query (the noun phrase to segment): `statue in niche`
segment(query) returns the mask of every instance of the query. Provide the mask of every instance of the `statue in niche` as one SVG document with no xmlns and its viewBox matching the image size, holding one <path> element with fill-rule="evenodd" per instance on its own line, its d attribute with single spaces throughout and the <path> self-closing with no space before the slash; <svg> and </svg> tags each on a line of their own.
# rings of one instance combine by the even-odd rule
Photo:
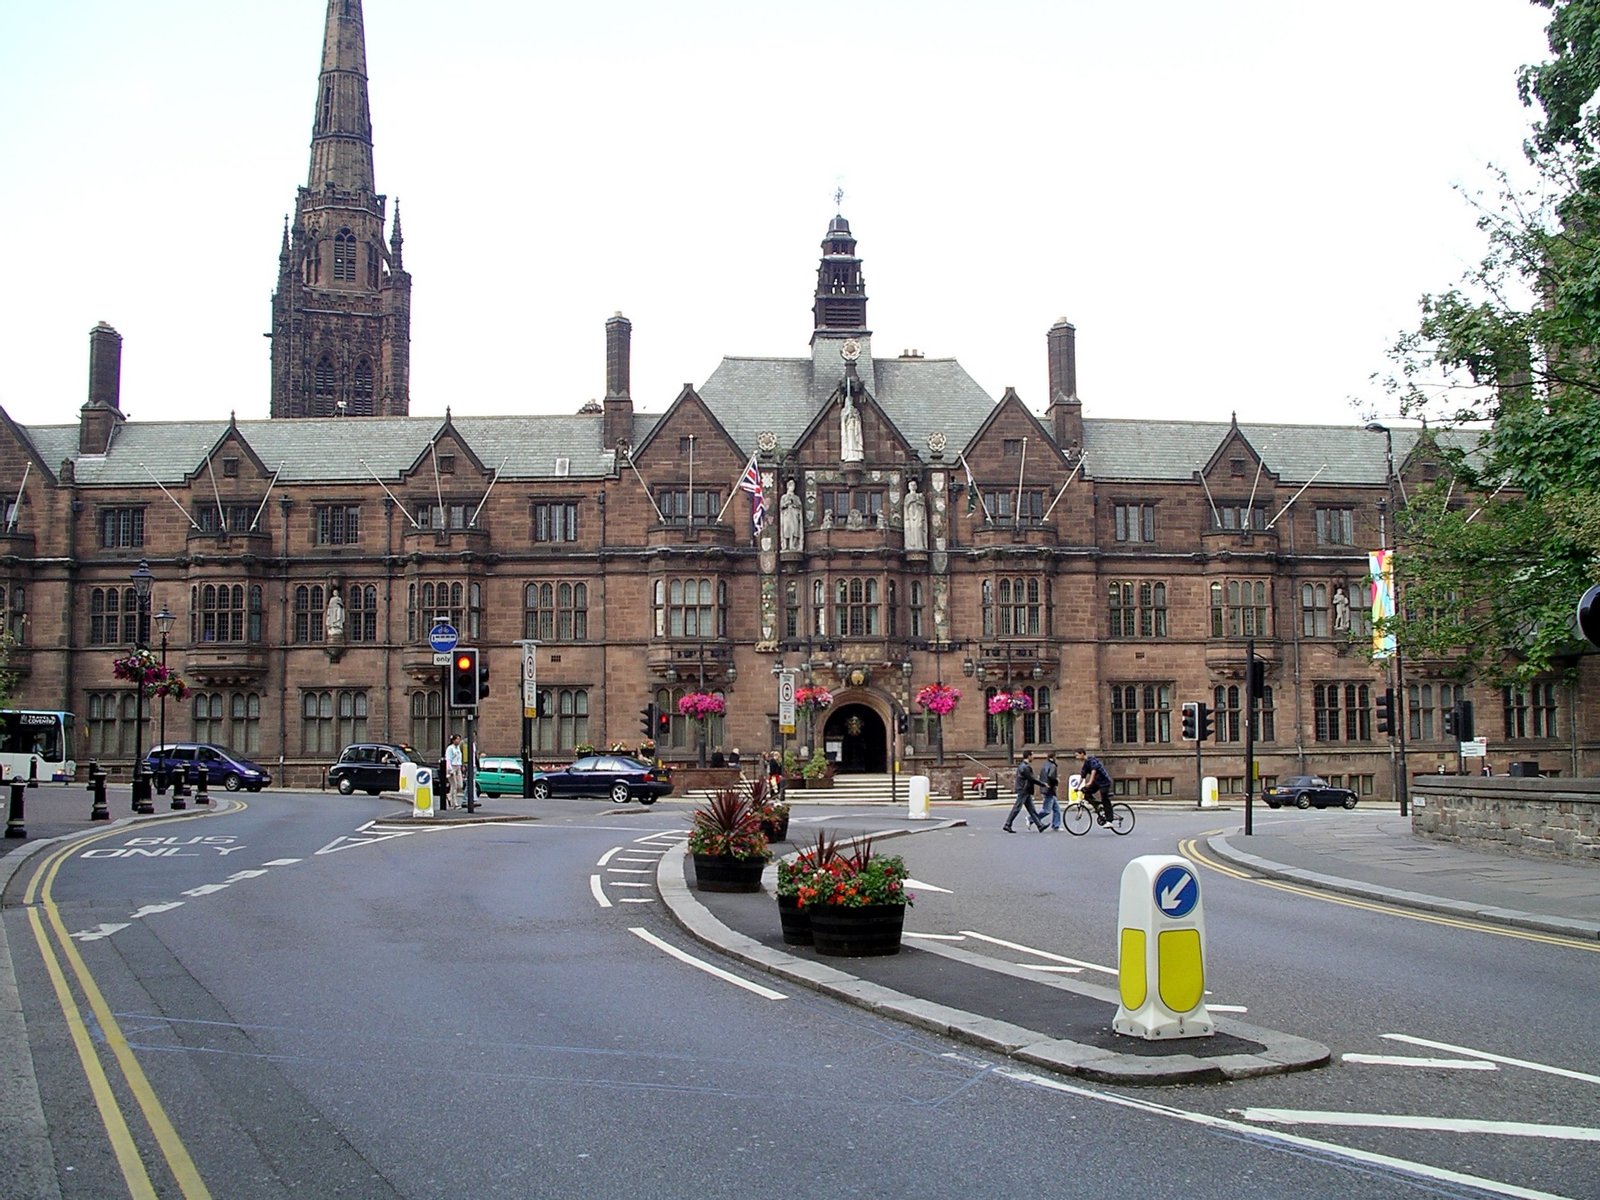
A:
<svg viewBox="0 0 1600 1200">
<path fill-rule="evenodd" d="M 904 500 L 904 546 L 907 551 L 927 551 L 926 497 L 921 493 L 915 480 L 909 480 L 907 486 L 907 493 Z"/>
<path fill-rule="evenodd" d="M 345 624 L 345 610 L 341 599 L 337 591 L 331 591 L 325 611 L 325 635 L 327 640 L 336 640 L 342 638 Z"/>
<path fill-rule="evenodd" d="M 821 528 L 828 530 L 834 529 L 834 519 L 832 509 L 824 511 L 823 517 L 821 523 Z"/>
<path fill-rule="evenodd" d="M 865 528 L 865 520 L 862 511 L 855 508 L 851 508 L 848 513 L 846 524 L 847 529 L 854 530 L 861 530 Z"/>
<path fill-rule="evenodd" d="M 864 460 L 864 449 L 860 411 L 847 390 L 842 402 L 841 425 L 841 462 L 860 462 Z"/>
<path fill-rule="evenodd" d="M 796 493 L 795 482 L 791 477 L 786 483 L 785 491 L 780 502 L 780 550 L 785 551 L 802 551 L 804 542 L 804 523 L 803 502 Z"/>
<path fill-rule="evenodd" d="M 1333 628 L 1335 632 L 1348 632 L 1350 628 L 1350 603 L 1347 593 L 1347 588 L 1342 580 L 1334 581 L 1332 602 L 1333 610 Z"/>
</svg>

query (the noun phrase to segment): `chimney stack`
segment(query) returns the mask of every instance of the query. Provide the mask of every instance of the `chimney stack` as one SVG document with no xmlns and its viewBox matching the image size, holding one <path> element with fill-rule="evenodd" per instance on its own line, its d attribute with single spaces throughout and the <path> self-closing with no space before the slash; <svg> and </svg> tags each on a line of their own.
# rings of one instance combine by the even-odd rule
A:
<svg viewBox="0 0 1600 1200">
<path fill-rule="evenodd" d="M 80 411 L 80 437 L 79 452 L 86 454 L 104 454 L 108 448 L 115 429 L 125 419 L 120 409 L 120 365 L 122 338 L 107 322 L 101 320 L 90 333 L 89 398 Z"/>
<path fill-rule="evenodd" d="M 633 407 L 630 391 L 631 361 L 631 324 L 620 311 L 606 322 L 606 389 L 603 406 L 602 436 L 604 449 L 614 449 L 621 443 L 632 444 Z"/>
<path fill-rule="evenodd" d="M 1063 317 L 1047 333 L 1049 394 L 1046 416 L 1058 448 L 1065 453 L 1081 450 L 1083 441 L 1082 405 L 1077 394 L 1075 327 Z"/>
</svg>

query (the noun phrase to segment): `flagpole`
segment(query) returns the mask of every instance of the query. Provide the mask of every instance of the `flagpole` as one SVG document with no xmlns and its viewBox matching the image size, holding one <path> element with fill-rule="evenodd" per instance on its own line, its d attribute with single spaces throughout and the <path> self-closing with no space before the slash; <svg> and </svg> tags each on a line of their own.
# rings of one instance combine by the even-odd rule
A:
<svg viewBox="0 0 1600 1200">
<path fill-rule="evenodd" d="M 992 521 L 992 517 L 988 508 L 986 501 L 978 488 L 969 464 L 962 453 L 957 456 L 964 469 L 970 496 L 975 496 L 983 508 L 985 520 Z M 971 506 L 969 502 L 969 510 Z"/>
<path fill-rule="evenodd" d="M 1027 446 L 1028 440 L 1025 436 L 1022 440 L 1022 449 L 1019 467 L 1019 475 L 1013 520 L 1014 526 L 1021 526 L 1021 503 L 1025 473 Z"/>
</svg>

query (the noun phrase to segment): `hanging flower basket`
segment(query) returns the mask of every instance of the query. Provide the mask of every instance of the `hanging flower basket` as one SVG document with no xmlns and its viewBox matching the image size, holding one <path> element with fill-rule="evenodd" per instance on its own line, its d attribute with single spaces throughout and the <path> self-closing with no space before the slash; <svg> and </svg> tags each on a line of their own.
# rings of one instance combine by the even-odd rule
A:
<svg viewBox="0 0 1600 1200">
<path fill-rule="evenodd" d="M 916 702 L 927 711 L 941 717 L 948 715 L 955 709 L 962 695 L 961 690 L 949 684 L 935 683 L 924 686 L 917 694 Z"/>
<path fill-rule="evenodd" d="M 722 715 L 727 709 L 723 697 L 712 693 L 690 692 L 679 699 L 678 708 L 680 714 L 688 718 L 704 721 L 714 716 Z"/>
<path fill-rule="evenodd" d="M 181 702 L 188 694 L 189 688 L 175 671 L 160 662 L 158 656 L 148 649 L 140 649 L 113 660 L 113 674 L 117 679 L 136 684 L 145 695 L 152 697 L 167 697 Z"/>
<path fill-rule="evenodd" d="M 1010 716 L 1031 711 L 1034 706 L 1032 698 L 1026 693 L 1021 691 L 1010 692 L 1000 691 L 989 699 L 987 706 L 988 713 L 992 716 Z"/>
<path fill-rule="evenodd" d="M 795 691 L 795 702 L 797 707 L 813 714 L 827 709 L 832 706 L 834 699 L 832 693 L 826 688 L 819 686 L 804 686 Z"/>
</svg>

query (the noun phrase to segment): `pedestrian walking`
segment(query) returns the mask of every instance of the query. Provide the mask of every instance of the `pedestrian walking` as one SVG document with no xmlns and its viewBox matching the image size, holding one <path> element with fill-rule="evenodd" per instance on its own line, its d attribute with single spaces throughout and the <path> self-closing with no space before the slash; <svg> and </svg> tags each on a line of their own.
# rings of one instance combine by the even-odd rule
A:
<svg viewBox="0 0 1600 1200">
<path fill-rule="evenodd" d="M 1048 752 L 1038 774 L 1040 788 L 1042 796 L 1040 807 L 1041 813 L 1049 817 L 1052 831 L 1059 831 L 1062 823 L 1062 816 L 1058 795 L 1060 778 L 1056 758 L 1056 753 L 1053 749 Z"/>
<path fill-rule="evenodd" d="M 1081 748 L 1076 751 L 1076 756 L 1079 761 L 1080 791 L 1084 801 L 1095 809 L 1097 822 L 1103 825 L 1112 821 L 1112 780 L 1104 765 L 1098 757 L 1089 754 L 1088 749 Z"/>
<path fill-rule="evenodd" d="M 463 740 L 460 734 L 454 734 L 446 748 L 445 757 L 447 771 L 449 796 L 456 798 L 453 804 L 448 797 L 443 807 L 459 807 L 464 787 Z"/>
<path fill-rule="evenodd" d="M 1030 820 L 1038 830 L 1044 831 L 1050 828 L 1035 807 L 1033 797 L 1038 781 L 1032 766 L 1032 751 L 1024 751 L 1016 769 L 1014 778 L 1015 802 L 1003 826 L 1004 832 L 1014 833 L 1013 823 L 1019 811 L 1026 807 Z"/>
</svg>

